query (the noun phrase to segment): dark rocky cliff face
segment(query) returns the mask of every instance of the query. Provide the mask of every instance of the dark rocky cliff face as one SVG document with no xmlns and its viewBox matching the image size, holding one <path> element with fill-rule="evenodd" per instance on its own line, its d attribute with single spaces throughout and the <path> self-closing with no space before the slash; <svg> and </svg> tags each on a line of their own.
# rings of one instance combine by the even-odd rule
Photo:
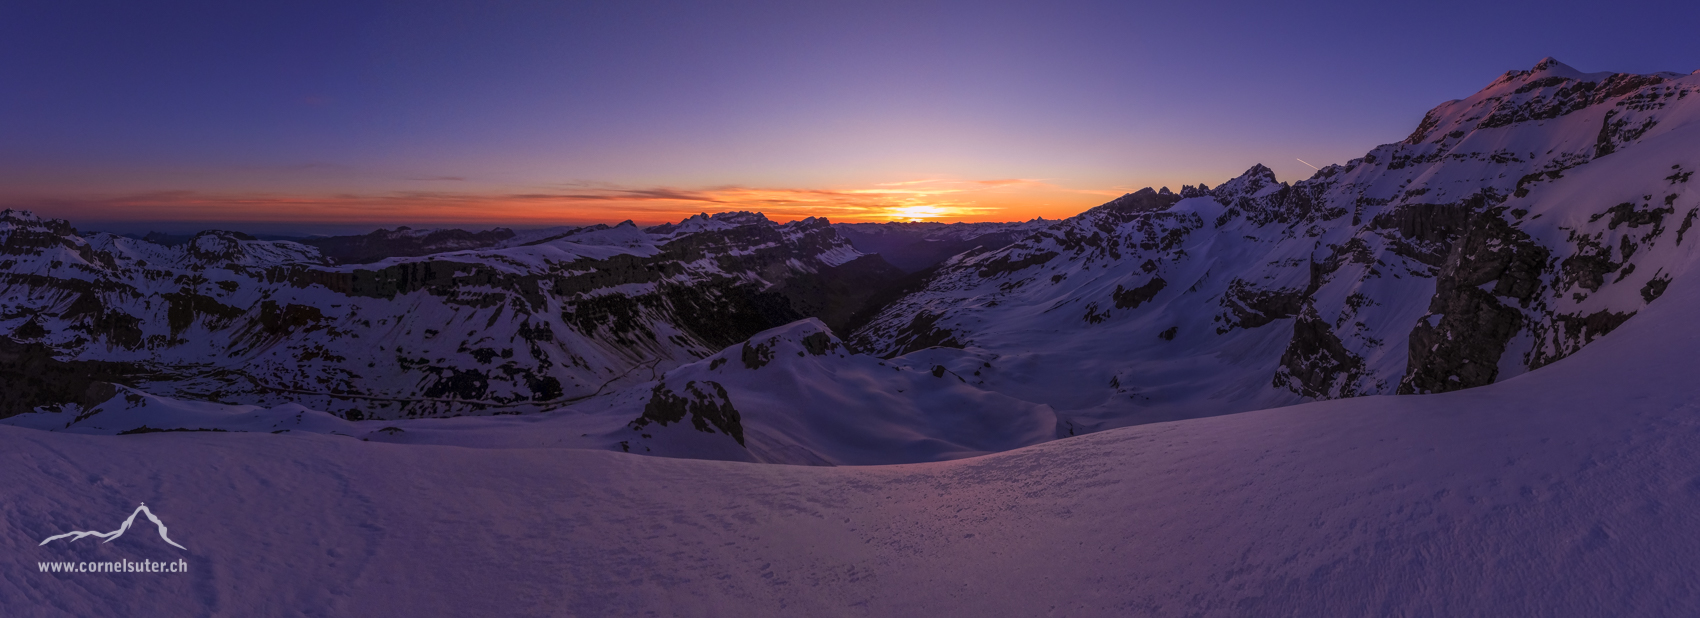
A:
<svg viewBox="0 0 1700 618">
<path fill-rule="evenodd" d="M 683 393 L 675 393 L 664 384 L 656 384 L 641 416 L 629 424 L 629 428 L 635 431 L 642 431 L 652 423 L 665 427 L 671 423 L 682 422 L 688 417 L 692 426 L 698 431 L 709 433 L 719 432 L 731 436 L 741 447 L 746 443 L 740 414 L 731 403 L 725 389 L 721 384 L 712 381 L 698 382 L 692 381 L 685 384 Z"/>
<path fill-rule="evenodd" d="M 137 369 L 129 364 L 89 361 L 61 361 L 53 357 L 51 349 L 41 344 L 23 343 L 0 336 L 0 394 L 0 418 L 35 411 L 38 407 L 57 411 L 73 404 L 86 411 L 116 395 L 113 383 L 127 383 L 136 377 Z"/>
<path fill-rule="evenodd" d="M 1436 278 L 1436 291 L 1430 302 L 1429 315 L 1417 323 L 1409 338 L 1410 358 L 1407 374 L 1399 387 L 1399 393 L 1443 392 L 1493 383 L 1499 375 L 1498 366 L 1509 342 L 1525 325 L 1524 308 L 1529 308 L 1543 287 L 1550 252 L 1504 220 L 1504 208 L 1477 210 L 1460 233 L 1446 242 L 1452 247 Z"/>
</svg>

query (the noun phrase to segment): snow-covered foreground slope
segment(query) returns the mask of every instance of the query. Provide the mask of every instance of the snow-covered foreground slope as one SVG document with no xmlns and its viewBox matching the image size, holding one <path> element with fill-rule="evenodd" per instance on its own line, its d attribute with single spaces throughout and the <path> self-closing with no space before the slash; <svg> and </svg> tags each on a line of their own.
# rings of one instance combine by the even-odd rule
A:
<svg viewBox="0 0 1700 618">
<path fill-rule="evenodd" d="M 573 449 L 482 449 L 369 442 L 327 435 L 184 433 L 92 437 L 0 426 L 5 567 L 0 568 L 0 600 L 6 615 L 123 614 L 866 616 L 1124 615 L 1684 615 L 1700 601 L 1700 398 L 1692 388 L 1692 355 L 1700 345 L 1700 277 L 1690 273 L 1613 334 L 1552 365 L 1490 386 L 1437 395 L 1363 397 L 1225 416 L 1122 428 L 973 459 L 887 467 L 817 468 L 669 459 Z M 144 501 L 188 551 L 171 549 L 144 527 L 112 543 L 36 544 L 63 531 L 111 528 Z M 189 561 L 189 574 L 42 574 L 38 561 L 144 559 Z"/>
</svg>

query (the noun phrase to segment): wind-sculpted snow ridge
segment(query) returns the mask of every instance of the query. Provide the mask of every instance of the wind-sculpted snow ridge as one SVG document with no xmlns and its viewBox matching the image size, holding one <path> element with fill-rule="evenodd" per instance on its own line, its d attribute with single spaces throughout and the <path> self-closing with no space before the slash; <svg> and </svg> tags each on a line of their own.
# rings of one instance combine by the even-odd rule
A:
<svg viewBox="0 0 1700 618">
<path fill-rule="evenodd" d="M 350 418 L 396 418 L 552 409 L 652 378 L 651 373 L 689 363 L 760 331 L 810 316 L 841 324 L 899 272 L 877 257 L 859 254 L 821 218 L 778 225 L 753 212 L 716 215 L 712 224 L 649 233 L 631 224 L 500 234 L 468 240 L 442 231 L 382 231 L 336 246 L 355 253 L 398 239 L 495 244 L 488 247 L 418 255 L 396 255 L 365 264 L 330 264 L 315 248 L 289 241 L 263 241 L 235 232 L 206 232 L 172 246 L 102 233 L 81 235 L 66 222 L 7 210 L 0 214 L 0 335 L 47 347 L 59 361 L 103 361 L 128 366 L 132 386 L 161 396 L 273 407 L 291 402 Z"/>
<path fill-rule="evenodd" d="M 374 615 L 981 616 L 1520 616 L 1685 615 L 1700 602 L 1700 449 L 1700 399 L 1691 387 L 1693 350 L 1700 349 L 1700 272 L 1675 278 L 1661 298 L 1611 334 L 1548 367 L 1480 388 L 1434 395 L 1354 398 L 1225 416 L 1122 428 L 971 459 L 917 465 L 827 468 L 670 459 L 592 450 L 401 445 L 309 434 L 163 433 L 115 437 L 56 434 L 0 425 L 0 515 L 15 529 L 0 544 L 27 572 L 0 578 L 0 605 L 8 615 L 205 615 L 241 608 L 244 614 Z M 137 578 L 34 573 L 33 561 L 161 558 L 131 544 L 36 543 L 93 513 L 122 512 L 138 501 L 172 506 L 169 523 L 195 551 L 184 576 Z M 415 421 L 490 422 L 488 417 Z"/>
<path fill-rule="evenodd" d="M 1023 399 L 1050 404 L 1079 430 L 1264 408 L 1310 400 L 1378 394 L 1444 392 L 1488 384 L 1551 364 L 1612 331 L 1654 300 L 1693 263 L 1692 225 L 1700 206 L 1691 178 L 1700 163 L 1700 75 L 1583 74 L 1548 58 L 1529 71 L 1511 71 L 1474 96 L 1435 107 L 1408 138 L 1289 186 L 1260 165 L 1216 188 L 1187 186 L 1178 193 L 1145 189 L 1053 225 L 1003 249 L 958 257 L 851 335 L 855 345 L 889 356 L 927 349 L 944 364 L 951 355 L 993 359 L 986 387 Z"/>
</svg>

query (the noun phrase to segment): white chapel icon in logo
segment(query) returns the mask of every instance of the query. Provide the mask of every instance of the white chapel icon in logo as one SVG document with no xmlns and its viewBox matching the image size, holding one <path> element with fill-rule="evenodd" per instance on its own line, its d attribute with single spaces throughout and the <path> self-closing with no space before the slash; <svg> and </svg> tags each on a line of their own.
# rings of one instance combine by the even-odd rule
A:
<svg viewBox="0 0 1700 618">
<path fill-rule="evenodd" d="M 55 540 L 71 537 L 72 542 L 88 536 L 103 537 L 107 543 L 122 535 L 131 528 L 138 514 L 146 514 L 149 521 L 156 525 L 159 535 L 168 543 L 180 549 L 187 549 L 172 540 L 167 536 L 167 528 L 160 519 L 156 516 L 146 507 L 145 502 L 141 504 L 122 524 L 118 530 L 108 532 L 86 531 L 74 531 L 50 537 L 41 542 L 38 546 L 46 544 Z"/>
</svg>

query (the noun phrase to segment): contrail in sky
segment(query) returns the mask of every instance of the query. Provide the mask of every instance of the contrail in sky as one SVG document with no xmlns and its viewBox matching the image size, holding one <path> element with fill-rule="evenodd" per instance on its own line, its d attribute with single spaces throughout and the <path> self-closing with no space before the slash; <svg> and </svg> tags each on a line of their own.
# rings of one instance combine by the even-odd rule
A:
<svg viewBox="0 0 1700 618">
<path fill-rule="evenodd" d="M 1296 159 L 1308 166 L 1312 167 L 1314 171 L 1315 170 L 1320 171 L 1320 169 L 1313 165 L 1306 162 L 1302 159 Z"/>
</svg>

